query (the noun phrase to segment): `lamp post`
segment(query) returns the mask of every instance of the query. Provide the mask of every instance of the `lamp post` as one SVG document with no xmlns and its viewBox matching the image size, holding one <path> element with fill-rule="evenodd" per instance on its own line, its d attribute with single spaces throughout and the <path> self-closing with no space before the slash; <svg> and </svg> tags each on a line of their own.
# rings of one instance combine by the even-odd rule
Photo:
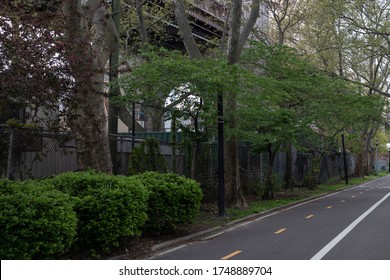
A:
<svg viewBox="0 0 390 280">
<path fill-rule="evenodd" d="M 389 152 L 388 157 L 389 171 L 390 173 L 390 147 L 389 145 L 388 150 Z"/>
<path fill-rule="evenodd" d="M 344 168 L 345 180 L 347 186 L 349 184 L 348 179 L 348 168 L 345 145 L 345 140 L 344 133 L 343 131 L 341 135 L 342 139 L 343 156 Z"/>
<path fill-rule="evenodd" d="M 378 161 L 378 149 L 379 141 L 377 140 L 375 140 L 376 153 L 375 156 L 375 162 L 374 166 L 375 170 L 373 171 L 377 172 L 378 170 L 377 171 L 378 167 L 377 169 Z"/>
</svg>

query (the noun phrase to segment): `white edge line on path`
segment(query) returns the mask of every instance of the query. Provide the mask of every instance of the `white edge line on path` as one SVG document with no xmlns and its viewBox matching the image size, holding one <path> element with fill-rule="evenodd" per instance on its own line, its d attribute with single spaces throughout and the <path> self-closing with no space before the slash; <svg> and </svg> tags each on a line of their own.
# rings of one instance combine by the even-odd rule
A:
<svg viewBox="0 0 390 280">
<path fill-rule="evenodd" d="M 270 213 L 260 217 L 253 220 L 238 224 L 220 232 L 203 238 L 204 241 L 211 239 L 228 232 L 244 226 L 253 222 L 258 221 L 285 211 L 310 203 L 314 201 L 320 200 L 324 198 L 332 196 L 337 194 L 338 192 L 333 193 L 329 194 L 316 198 L 285 208 L 281 210 Z M 150 258 L 148 259 L 152 259 L 166 254 L 180 249 L 187 246 L 187 244 L 183 244 L 185 245 L 180 245 L 176 247 L 166 250 L 154 255 Z M 390 175 L 387 175 L 387 176 L 381 177 L 357 186 L 350 188 L 345 189 L 339 192 L 342 192 L 357 188 L 376 181 L 382 179 Z"/>
<path fill-rule="evenodd" d="M 365 183 L 349 188 L 336 192 L 321 196 L 317 198 L 311 199 L 282 209 L 278 211 L 273 212 L 246 222 L 240 223 L 236 225 L 217 233 L 209 236 L 204 237 L 202 240 L 208 240 L 214 238 L 223 234 L 234 230 L 238 228 L 246 226 L 246 225 L 269 217 L 301 206 L 319 200 L 332 196 L 336 195 L 338 193 L 348 191 L 357 188 L 362 187 L 366 187 L 366 184 L 372 183 L 378 180 L 380 180 L 386 177 L 390 176 L 390 175 L 386 175 L 388 176 L 381 177 Z"/>
<path fill-rule="evenodd" d="M 169 253 L 174 251 L 178 250 L 187 246 L 187 244 L 182 244 L 184 245 L 177 246 L 171 249 L 166 250 L 162 252 L 158 253 L 154 255 L 147 259 L 150 259 L 148 260 L 156 258 Z"/>
<path fill-rule="evenodd" d="M 390 196 L 390 192 L 381 199 L 365 212 L 353 222 L 346 228 L 337 236 L 323 248 L 314 256 L 310 259 L 313 260 L 320 260 L 333 248 L 354 228 L 366 217 L 373 211 L 384 201 Z"/>
</svg>

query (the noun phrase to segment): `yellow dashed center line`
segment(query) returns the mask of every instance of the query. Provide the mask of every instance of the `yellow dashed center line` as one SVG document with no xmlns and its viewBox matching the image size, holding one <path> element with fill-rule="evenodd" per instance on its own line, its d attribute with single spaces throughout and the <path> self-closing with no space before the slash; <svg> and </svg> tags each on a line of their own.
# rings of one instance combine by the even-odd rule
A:
<svg viewBox="0 0 390 280">
<path fill-rule="evenodd" d="M 334 206 L 327 206 L 326 209 L 330 209 Z"/>
<path fill-rule="evenodd" d="M 221 258 L 221 260 L 226 260 L 231 258 L 241 253 L 243 251 L 238 250 Z"/>
<path fill-rule="evenodd" d="M 287 230 L 285 229 L 287 228 L 283 228 L 279 230 L 273 233 L 278 234 L 279 234 Z"/>
<path fill-rule="evenodd" d="M 315 216 L 312 214 L 307 216 L 306 215 L 306 219 L 309 219 Z"/>
</svg>

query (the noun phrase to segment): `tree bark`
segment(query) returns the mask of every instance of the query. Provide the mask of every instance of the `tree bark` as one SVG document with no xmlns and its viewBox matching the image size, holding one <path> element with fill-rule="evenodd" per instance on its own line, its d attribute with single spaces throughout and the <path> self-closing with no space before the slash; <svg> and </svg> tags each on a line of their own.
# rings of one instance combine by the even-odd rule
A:
<svg viewBox="0 0 390 280">
<path fill-rule="evenodd" d="M 260 0 L 253 0 L 251 6 L 251 10 L 250 15 L 246 23 L 241 32 L 238 53 L 241 54 L 245 45 L 245 44 L 251 33 L 260 15 Z"/>
<path fill-rule="evenodd" d="M 230 36 L 228 44 L 228 50 L 227 57 L 229 64 L 233 65 L 238 63 L 246 41 L 258 18 L 260 6 L 260 0 L 253 0 L 249 19 L 243 28 L 243 32 L 241 34 L 242 6 L 242 0 L 233 0 L 230 16 Z M 232 135 L 225 145 L 225 170 L 226 186 L 229 203 L 236 203 L 237 206 L 242 207 L 247 206 L 241 190 L 239 166 L 238 147 L 238 142 L 237 135 Z M 185 11 L 184 0 L 174 0 L 175 9 L 175 13 L 181 35 L 188 53 L 192 58 L 201 58 L 202 56 L 192 34 Z M 227 97 L 227 109 L 232 116 L 226 120 L 231 129 L 236 127 L 236 121 L 234 116 L 237 106 L 237 101 L 234 93 L 224 93 Z"/>
<path fill-rule="evenodd" d="M 230 31 L 227 59 L 228 57 L 228 63 L 232 65 L 238 63 L 240 58 L 240 34 L 242 14 L 242 0 L 233 1 L 232 6 L 231 12 Z"/>
<path fill-rule="evenodd" d="M 143 127 L 137 122 L 135 122 L 135 126 L 133 129 L 132 113 L 129 112 L 125 105 L 120 105 L 116 108 L 118 109 L 119 118 L 127 127 L 133 131 L 134 128 L 137 131 L 144 131 L 144 127 Z"/>
<path fill-rule="evenodd" d="M 268 158 L 268 162 L 266 180 L 266 188 L 263 193 L 262 196 L 263 199 L 273 199 L 274 197 L 274 181 L 272 177 L 273 173 L 273 167 L 275 159 L 277 154 L 276 149 L 273 149 L 271 144 L 269 144 L 268 149 L 268 154 L 269 154 Z"/>
<path fill-rule="evenodd" d="M 116 97 L 120 96 L 120 88 L 116 86 L 113 86 L 110 84 L 110 91 L 108 107 L 108 134 L 118 134 L 118 127 L 119 113 L 118 106 L 112 100 Z M 110 65 L 109 78 L 111 84 L 118 80 L 119 53 L 119 44 L 116 44 L 113 50 L 110 55 Z M 112 19 L 115 26 L 115 30 L 119 35 L 120 29 L 120 20 L 121 0 L 112 0 Z M 113 166 L 113 172 L 117 173 L 118 164 L 117 159 L 117 137 L 113 137 L 108 139 L 109 141 L 111 158 Z"/>
<path fill-rule="evenodd" d="M 162 117 L 165 111 L 164 112 L 163 105 L 165 105 L 161 103 L 161 98 L 157 98 L 159 99 L 149 105 L 152 105 L 150 106 L 145 106 L 144 109 L 145 115 L 144 126 L 144 130 L 148 132 L 159 132 L 164 130 L 164 123 L 162 119 Z"/>
<path fill-rule="evenodd" d="M 144 45 L 148 44 L 148 38 L 147 31 L 145 23 L 144 16 L 142 8 L 143 4 L 147 1 L 143 0 L 137 0 L 136 3 L 136 8 L 137 18 L 139 26 L 140 36 L 141 34 L 141 40 Z"/>
<path fill-rule="evenodd" d="M 114 25 L 105 8 L 99 0 L 90 0 L 82 3 L 80 0 L 65 0 L 63 3 L 63 10 L 65 18 L 65 41 L 68 46 L 67 56 L 72 69 L 72 73 L 75 80 L 74 96 L 76 105 L 69 109 L 69 124 L 76 138 L 76 149 L 78 169 L 83 170 L 91 168 L 101 172 L 112 173 L 112 166 L 107 131 L 107 115 L 105 106 L 104 87 L 104 71 L 112 48 L 118 44 L 118 38 Z"/>
<path fill-rule="evenodd" d="M 228 46 L 228 52 L 227 56 L 229 65 L 233 65 L 239 63 L 241 54 L 246 41 L 259 16 L 260 1 L 256 0 L 252 0 L 251 14 L 241 33 L 242 9 L 242 0 L 237 0 L 232 3 L 230 27 L 230 38 Z M 247 204 L 242 193 L 240 178 L 239 163 L 239 155 L 238 151 L 239 145 L 237 135 L 233 134 L 225 145 L 225 177 L 228 201 L 229 203 L 234 203 L 239 207 L 246 207 Z M 229 114 L 226 119 L 229 128 L 234 129 L 236 126 L 236 119 L 234 113 L 237 108 L 237 101 L 235 93 L 227 93 L 227 103 L 226 109 L 228 110 Z"/>
<path fill-rule="evenodd" d="M 292 143 L 290 142 L 288 143 L 287 144 L 286 158 L 286 162 L 285 179 L 286 187 L 289 188 L 291 187 L 292 175 Z"/>
<path fill-rule="evenodd" d="M 190 57 L 195 58 L 202 58 L 202 55 L 198 47 L 192 34 L 192 31 L 188 21 L 187 14 L 186 16 L 184 1 L 182 0 L 174 0 L 173 3 L 174 3 L 175 13 L 176 18 L 179 28 L 180 33 L 183 39 L 184 44 L 188 53 Z"/>
</svg>

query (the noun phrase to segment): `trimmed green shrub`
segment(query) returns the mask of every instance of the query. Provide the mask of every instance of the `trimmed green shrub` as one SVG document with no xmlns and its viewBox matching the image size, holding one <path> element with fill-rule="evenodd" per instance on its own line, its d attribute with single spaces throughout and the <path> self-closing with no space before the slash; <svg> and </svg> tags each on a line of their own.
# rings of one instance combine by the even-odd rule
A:
<svg viewBox="0 0 390 280">
<path fill-rule="evenodd" d="M 73 244 L 76 233 L 76 229 L 77 221 L 75 212 L 73 210 L 73 201 L 70 196 L 59 191 L 55 190 L 53 186 L 43 184 L 38 181 L 30 181 L 22 183 L 13 182 L 5 180 L 0 180 L 0 259 L 51 259 L 58 258 L 67 251 Z"/>
<path fill-rule="evenodd" d="M 164 156 L 160 152 L 160 144 L 158 140 L 154 138 L 149 138 L 140 143 L 139 147 L 134 148 L 131 154 L 129 162 L 129 174 L 133 175 L 140 174 L 144 172 L 149 171 L 167 172 L 167 167 L 166 162 Z"/>
<path fill-rule="evenodd" d="M 150 192 L 148 204 L 148 220 L 145 225 L 144 231 L 150 234 L 159 234 L 171 231 L 175 229 L 179 226 L 187 225 L 192 223 L 198 215 L 200 208 L 200 204 L 202 197 L 202 192 L 200 186 L 196 181 L 171 173 L 146 172 L 142 174 L 133 176 L 131 177 L 140 179 Z"/>
<path fill-rule="evenodd" d="M 140 229 L 144 224 L 147 218 L 146 212 L 147 206 L 148 192 L 139 180 L 126 177 L 116 176 L 89 171 L 85 172 L 65 173 L 49 180 L 57 189 L 67 193 L 78 198 L 75 208 L 79 222 L 78 224 L 77 245 L 77 250 L 102 250 L 105 252 L 109 252 L 114 248 L 119 246 L 122 238 L 131 238 L 138 237 L 142 234 Z"/>
</svg>

